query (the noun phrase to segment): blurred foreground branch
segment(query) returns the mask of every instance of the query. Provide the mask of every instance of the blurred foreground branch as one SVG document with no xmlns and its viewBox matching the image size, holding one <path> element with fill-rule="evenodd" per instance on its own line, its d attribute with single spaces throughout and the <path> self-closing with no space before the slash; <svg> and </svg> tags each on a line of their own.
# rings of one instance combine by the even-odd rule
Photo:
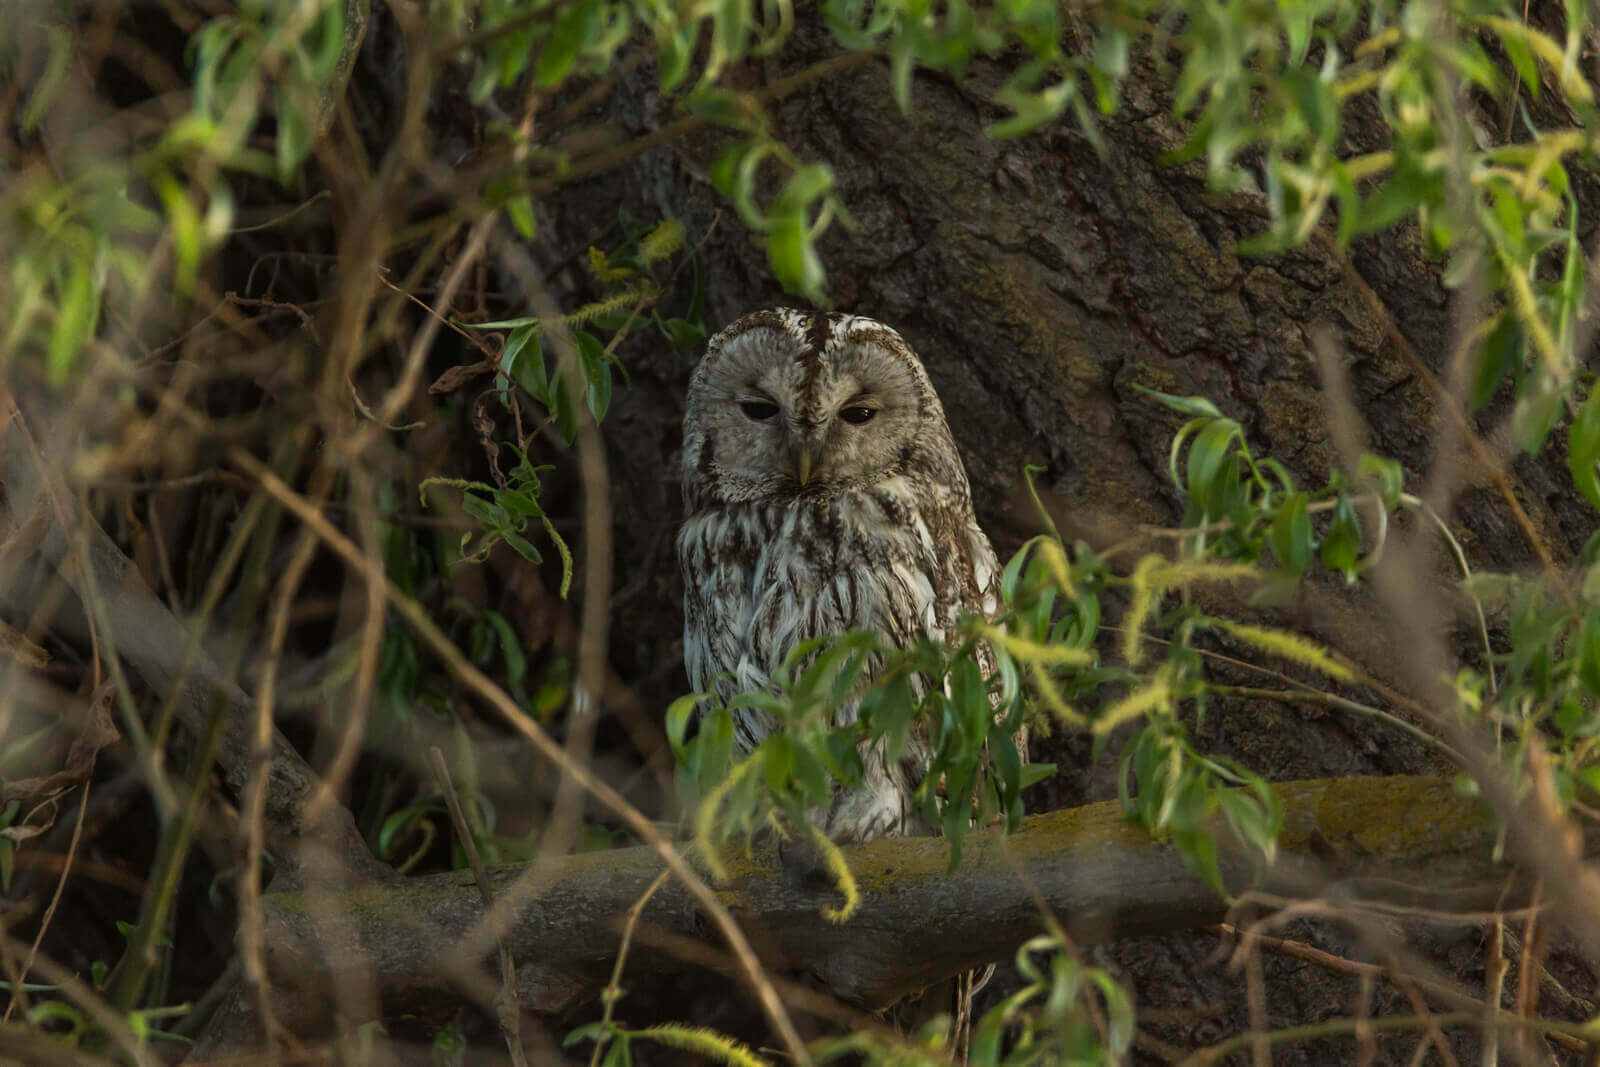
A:
<svg viewBox="0 0 1600 1067">
<path fill-rule="evenodd" d="M 109 537 L 45 457 L 72 451 L 51 447 L 44 421 L 28 420 L 12 398 L 0 396 L 0 485 L 5 489 L 0 562 L 0 612 L 26 629 L 36 608 L 55 599 L 48 590 L 59 579 L 76 595 L 62 603 L 48 623 L 73 636 L 88 639 L 91 631 L 128 662 L 151 689 L 174 701 L 176 718 L 196 737 L 206 737 L 214 715 L 222 718 L 216 761 L 234 795 L 242 795 L 252 764 L 254 702 L 200 646 L 188 627 L 154 594 L 131 561 Z M 371 856 L 346 808 L 327 805 L 314 826 L 304 824 L 305 805 L 319 777 L 281 733 L 274 731 L 268 754 L 266 816 L 279 847 L 301 840 L 316 840 L 367 877 L 383 877 L 388 870 Z"/>
</svg>

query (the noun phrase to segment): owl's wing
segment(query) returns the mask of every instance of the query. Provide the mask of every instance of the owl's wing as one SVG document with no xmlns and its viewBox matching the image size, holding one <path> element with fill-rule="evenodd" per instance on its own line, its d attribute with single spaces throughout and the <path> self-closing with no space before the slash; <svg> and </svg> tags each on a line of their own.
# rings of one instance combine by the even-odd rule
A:
<svg viewBox="0 0 1600 1067">
<path fill-rule="evenodd" d="M 679 550 L 685 585 L 684 659 L 691 686 L 697 691 L 706 691 L 718 674 L 733 670 L 745 656 L 745 640 L 750 610 L 751 565 L 741 552 L 725 551 L 715 518 L 696 518 L 685 524 L 680 534 Z M 730 690 L 728 678 L 716 681 L 725 700 L 742 690 Z"/>
<path fill-rule="evenodd" d="M 1001 569 L 996 555 L 986 535 L 974 519 L 968 521 L 964 531 L 967 551 L 970 562 L 971 582 L 967 598 L 967 609 L 979 612 L 992 621 L 1000 612 L 1000 585 Z"/>
<path fill-rule="evenodd" d="M 765 667 L 750 654 L 752 575 L 758 563 L 745 546 L 739 530 L 725 515 L 711 513 L 689 519 L 679 534 L 679 556 L 685 583 L 684 662 L 692 689 L 703 693 L 714 688 L 721 701 L 730 702 L 741 693 L 765 687 L 769 679 Z M 737 743 L 746 751 L 753 749 L 772 728 L 771 716 L 762 711 L 748 709 L 735 717 Z"/>
</svg>

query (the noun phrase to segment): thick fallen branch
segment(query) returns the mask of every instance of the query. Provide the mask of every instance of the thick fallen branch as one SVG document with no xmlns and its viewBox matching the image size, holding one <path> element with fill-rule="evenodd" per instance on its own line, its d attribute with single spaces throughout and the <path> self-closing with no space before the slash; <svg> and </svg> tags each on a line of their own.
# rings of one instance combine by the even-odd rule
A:
<svg viewBox="0 0 1600 1067">
<path fill-rule="evenodd" d="M 1035 892 L 1083 943 L 1197 927 L 1221 919 L 1227 907 L 1170 849 L 1124 821 L 1115 803 L 1034 816 L 1010 838 L 990 830 L 969 836 L 959 868 L 947 874 L 947 844 L 936 838 L 886 840 L 845 851 L 863 896 L 858 913 L 842 925 L 821 918 L 822 907 L 837 904 L 837 893 L 825 883 L 804 882 L 768 850 L 735 859 L 721 898 L 740 918 L 768 967 L 812 971 L 838 995 L 862 1006 L 881 1006 L 941 978 L 1005 956 L 1041 928 Z M 1487 908 L 1504 901 L 1509 868 L 1490 859 L 1495 829 L 1477 800 L 1457 796 L 1447 778 L 1400 777 L 1289 782 L 1275 787 L 1288 812 L 1278 860 L 1259 885 L 1285 894 L 1337 890 L 1342 900 L 1398 902 L 1450 909 Z M 306 1022 L 326 1004 L 327 985 L 340 962 L 366 959 L 376 975 L 388 1010 L 416 1010 L 457 997 L 436 961 L 454 950 L 482 915 L 481 895 L 465 870 L 311 899 L 296 893 L 264 897 L 268 967 L 283 999 L 298 1001 Z M 522 1002 L 537 1011 L 560 1012 L 596 994 L 608 979 L 622 916 L 662 869 L 659 858 L 644 848 L 577 855 L 553 862 L 544 888 L 504 935 L 516 961 Z M 686 892 L 671 881 L 654 895 L 641 921 L 671 936 L 710 939 Z M 636 946 L 628 961 L 627 975 L 670 973 L 687 965 L 669 955 Z M 1256 874 L 1247 860 L 1234 857 L 1222 865 L 1230 887 L 1247 888 Z M 318 940 L 331 926 L 346 931 L 346 943 Z M 316 914 L 345 916 L 343 924 L 316 924 Z M 518 874 L 504 869 L 491 875 L 501 885 Z"/>
</svg>

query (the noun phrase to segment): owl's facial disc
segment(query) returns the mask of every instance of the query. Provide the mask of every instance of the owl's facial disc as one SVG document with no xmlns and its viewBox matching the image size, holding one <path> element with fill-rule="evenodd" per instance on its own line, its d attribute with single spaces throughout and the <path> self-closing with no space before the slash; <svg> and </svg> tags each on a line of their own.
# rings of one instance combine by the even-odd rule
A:
<svg viewBox="0 0 1600 1067">
<path fill-rule="evenodd" d="M 876 337 L 834 336 L 821 351 L 790 331 L 761 324 L 731 339 L 695 386 L 691 402 L 700 410 L 721 495 L 730 500 L 829 496 L 881 482 L 899 473 L 925 424 L 925 383 L 914 357 Z"/>
</svg>

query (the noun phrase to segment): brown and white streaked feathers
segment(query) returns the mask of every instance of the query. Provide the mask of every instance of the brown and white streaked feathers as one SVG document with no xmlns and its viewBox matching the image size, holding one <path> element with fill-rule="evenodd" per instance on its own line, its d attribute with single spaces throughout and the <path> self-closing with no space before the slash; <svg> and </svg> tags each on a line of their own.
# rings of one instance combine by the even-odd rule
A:
<svg viewBox="0 0 1600 1067">
<path fill-rule="evenodd" d="M 724 700 L 765 685 L 795 644 L 814 637 L 868 628 L 900 648 L 921 638 L 951 636 L 962 612 L 995 613 L 999 570 L 991 546 L 974 518 L 968 482 L 937 396 L 920 361 L 896 331 L 870 318 L 775 309 L 746 315 L 714 337 L 691 379 L 685 415 L 682 484 L 687 518 L 677 543 L 685 581 L 685 663 L 695 689 L 715 684 Z M 837 842 L 856 842 L 918 830 L 910 801 L 928 757 L 915 736 L 904 758 L 892 767 L 877 753 L 864 751 L 865 778 L 836 798 L 822 828 Z M 747 709 L 736 717 L 736 742 L 749 751 L 777 725 L 763 712 Z M 836 722 L 854 721 L 855 703 L 837 709 Z"/>
</svg>

